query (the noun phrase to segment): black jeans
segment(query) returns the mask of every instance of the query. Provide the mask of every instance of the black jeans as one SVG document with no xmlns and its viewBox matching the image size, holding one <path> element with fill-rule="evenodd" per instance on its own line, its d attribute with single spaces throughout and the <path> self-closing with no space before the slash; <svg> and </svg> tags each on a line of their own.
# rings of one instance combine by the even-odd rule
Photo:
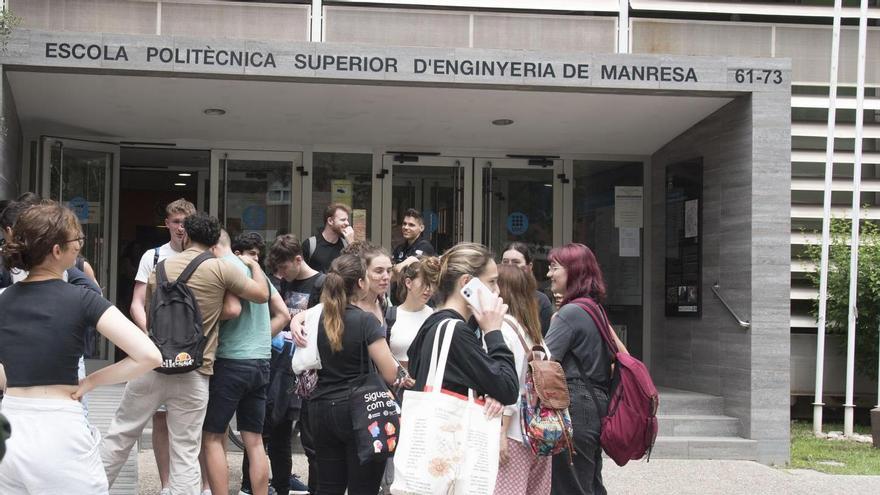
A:
<svg viewBox="0 0 880 495">
<path fill-rule="evenodd" d="M 378 493 L 386 462 L 369 462 L 361 466 L 358 458 L 350 412 L 349 399 L 336 400 L 323 399 L 309 400 L 309 414 L 319 473 L 328 473 L 319 478 L 317 495 L 343 495 L 347 489 L 349 495 L 374 495 Z"/>
<path fill-rule="evenodd" d="M 315 452 L 314 440 L 310 423 L 309 410 L 309 401 L 306 399 L 302 399 L 302 404 L 300 412 L 300 417 L 297 428 L 299 429 L 301 443 L 308 462 L 308 481 L 307 483 L 310 493 L 315 494 L 318 490 L 319 475 L 318 470 L 318 464 Z"/>
<path fill-rule="evenodd" d="M 569 411 L 571 416 L 573 431 L 573 442 L 576 454 L 573 458 L 574 464 L 569 464 L 569 456 L 564 454 L 552 456 L 552 476 L 551 495 L 607 495 L 602 480 L 602 450 L 599 444 L 599 439 L 601 428 L 601 417 L 593 398 L 593 389 L 579 380 L 570 380 L 568 384 L 571 400 Z M 608 400 L 603 391 L 598 391 L 597 396 L 599 407 L 606 411 Z"/>
<path fill-rule="evenodd" d="M 289 490 L 289 478 L 292 467 L 292 451 L 291 447 L 292 421 L 286 419 L 273 426 L 267 423 L 263 432 L 263 439 L 266 446 L 271 468 L 272 479 L 271 484 L 279 494 L 286 494 Z M 252 488 L 249 476 L 249 460 L 245 451 L 242 463 L 242 488 Z"/>
</svg>

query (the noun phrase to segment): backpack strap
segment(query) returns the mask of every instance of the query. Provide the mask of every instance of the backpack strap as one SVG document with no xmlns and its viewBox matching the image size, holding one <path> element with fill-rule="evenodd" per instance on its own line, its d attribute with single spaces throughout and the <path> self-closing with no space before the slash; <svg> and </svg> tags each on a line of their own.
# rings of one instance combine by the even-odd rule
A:
<svg viewBox="0 0 880 495">
<path fill-rule="evenodd" d="M 165 264 L 165 260 L 163 260 L 156 265 L 155 266 L 156 275 L 156 279 L 157 287 L 168 282 L 168 280 L 164 266 Z"/>
<path fill-rule="evenodd" d="M 593 320 L 595 325 L 599 331 L 600 335 L 614 358 L 620 350 L 614 338 L 611 334 L 611 327 L 604 309 L 593 300 L 589 298 L 579 298 L 572 301 L 572 303 L 577 305 L 587 312 Z"/>
<path fill-rule="evenodd" d="M 309 243 L 307 251 L 308 251 L 309 259 L 309 261 L 314 254 L 316 250 L 317 246 L 317 238 L 316 236 L 312 236 L 307 239 L 308 244 Z"/>
<path fill-rule="evenodd" d="M 178 277 L 175 281 L 182 283 L 186 283 L 201 263 L 209 259 L 214 258 L 214 255 L 209 251 L 204 251 L 195 258 L 188 264 L 184 270 Z"/>
<path fill-rule="evenodd" d="M 159 255 L 160 257 L 159 251 L 159 247 L 155 247 L 157 248 L 154 248 L 153 265 L 154 267 L 158 264 L 159 260 Z"/>
<path fill-rule="evenodd" d="M 525 352 L 525 355 L 528 361 L 531 361 L 530 350 L 519 330 L 520 326 L 518 322 L 510 315 L 505 315 L 503 318 L 506 323 L 511 326 L 518 338 Z"/>
</svg>

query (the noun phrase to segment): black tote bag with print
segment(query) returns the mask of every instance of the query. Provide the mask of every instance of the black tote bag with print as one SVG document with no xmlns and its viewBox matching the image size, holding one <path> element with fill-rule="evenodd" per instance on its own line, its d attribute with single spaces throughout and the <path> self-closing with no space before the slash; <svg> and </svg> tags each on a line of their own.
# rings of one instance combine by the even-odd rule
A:
<svg viewBox="0 0 880 495">
<path fill-rule="evenodd" d="M 392 456 L 397 445 L 400 425 L 399 420 L 399 405 L 368 357 L 363 359 L 367 352 L 365 339 L 362 343 L 361 358 L 361 374 L 353 383 L 349 398 L 350 410 L 358 457 L 362 465 L 371 462 L 383 462 Z"/>
</svg>

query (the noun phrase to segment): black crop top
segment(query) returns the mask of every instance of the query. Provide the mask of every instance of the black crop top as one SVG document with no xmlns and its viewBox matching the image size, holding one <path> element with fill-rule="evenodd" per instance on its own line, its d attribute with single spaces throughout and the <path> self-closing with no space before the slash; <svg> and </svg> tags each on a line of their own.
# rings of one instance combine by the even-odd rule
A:
<svg viewBox="0 0 880 495">
<path fill-rule="evenodd" d="M 111 303 L 94 292 L 65 282 L 59 279 L 16 283 L 6 289 L 0 296 L 0 363 L 4 366 L 8 387 L 22 387 L 48 385 L 78 385 L 78 361 L 83 353 L 83 340 L 87 328 L 95 325 Z"/>
</svg>

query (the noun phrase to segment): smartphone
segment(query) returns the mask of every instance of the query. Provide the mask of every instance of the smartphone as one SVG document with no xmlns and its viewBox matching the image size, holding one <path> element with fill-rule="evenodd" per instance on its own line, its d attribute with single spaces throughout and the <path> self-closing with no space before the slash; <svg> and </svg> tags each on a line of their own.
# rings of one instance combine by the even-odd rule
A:
<svg viewBox="0 0 880 495">
<path fill-rule="evenodd" d="M 484 290 L 487 294 L 492 293 L 478 278 L 474 277 L 461 289 L 461 293 L 470 306 L 471 306 L 478 311 L 482 311 L 479 293 Z"/>
</svg>

